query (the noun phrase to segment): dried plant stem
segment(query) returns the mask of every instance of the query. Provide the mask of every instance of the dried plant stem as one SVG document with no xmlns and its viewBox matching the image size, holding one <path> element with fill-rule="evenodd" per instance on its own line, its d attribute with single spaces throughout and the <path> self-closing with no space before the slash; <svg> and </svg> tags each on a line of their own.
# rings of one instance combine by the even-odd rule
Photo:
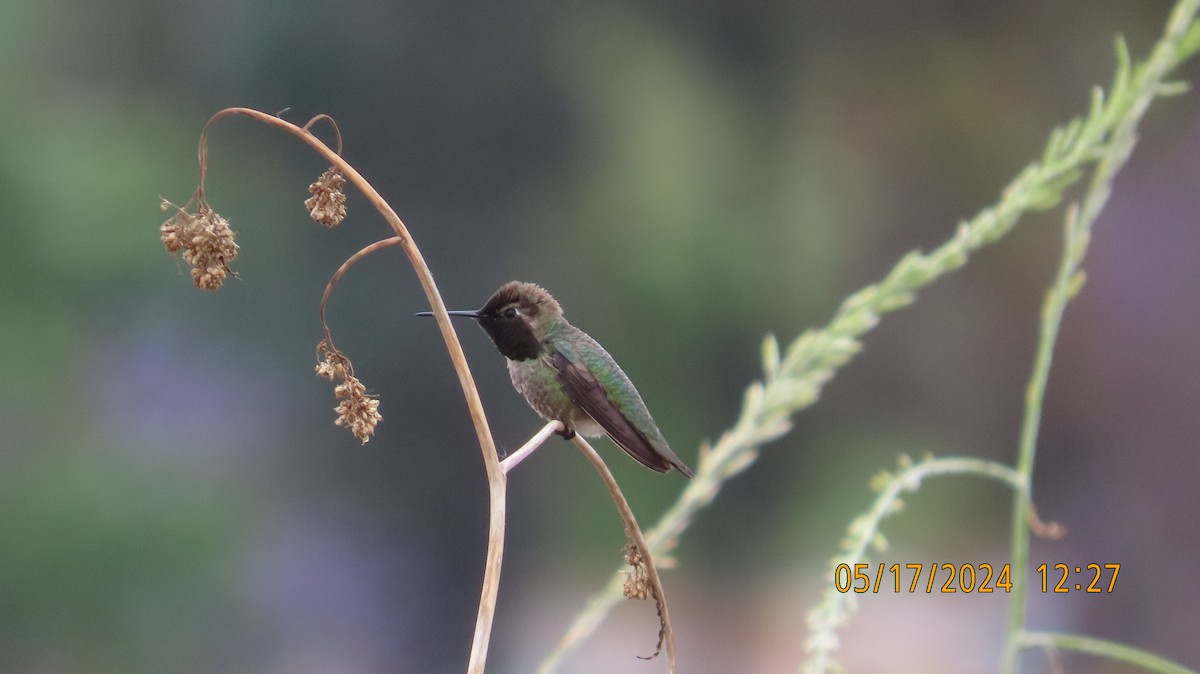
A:
<svg viewBox="0 0 1200 674">
<path fill-rule="evenodd" d="M 293 135 L 307 144 L 326 159 L 357 187 L 393 230 L 399 240 L 386 244 L 400 246 L 410 261 L 430 305 L 464 395 L 482 454 L 489 488 L 489 534 L 484 576 L 467 674 L 483 674 L 496 607 L 503 554 L 506 510 L 506 475 L 502 469 L 480 397 L 463 351 L 431 272 L 403 222 L 386 201 L 359 172 L 308 130 L 315 122 L 330 119 L 319 115 L 302 127 L 266 113 L 248 108 L 232 107 L 219 111 L 208 120 L 201 135 L 199 147 L 200 175 L 197 196 L 202 197 L 205 174 L 207 170 L 207 133 L 217 120 L 230 116 L 245 116 Z"/>
<path fill-rule="evenodd" d="M 507 474 L 543 444 L 552 434 L 561 431 L 566 427 L 558 420 L 548 422 L 545 426 L 520 448 L 510 454 L 500 462 L 502 470 Z"/>
<path fill-rule="evenodd" d="M 365 257 L 384 248 L 402 244 L 404 240 L 402 237 L 397 236 L 375 242 L 365 247 L 346 259 L 329 280 L 322 295 L 319 308 L 319 316 L 325 335 L 326 341 L 332 349 L 334 345 L 331 333 L 325 320 L 325 313 L 328 300 L 334 287 L 351 267 Z"/>
<path fill-rule="evenodd" d="M 600 475 L 612 498 L 624 523 L 627 535 L 632 542 L 641 552 L 657 606 L 661 629 L 659 648 L 665 643 L 667 654 L 668 673 L 673 674 L 677 673 L 676 656 L 672 625 L 669 615 L 665 593 L 648 545 L 629 504 L 611 472 L 601 457 L 582 436 L 576 435 L 571 440 L 591 462 Z"/>
</svg>

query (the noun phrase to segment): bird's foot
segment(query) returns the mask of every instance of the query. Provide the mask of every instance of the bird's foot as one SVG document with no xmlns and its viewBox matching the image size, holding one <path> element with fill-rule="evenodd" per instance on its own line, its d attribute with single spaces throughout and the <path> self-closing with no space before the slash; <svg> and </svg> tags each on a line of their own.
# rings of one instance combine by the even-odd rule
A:
<svg viewBox="0 0 1200 674">
<path fill-rule="evenodd" d="M 575 437 L 576 433 L 573 429 L 565 428 L 560 431 L 556 431 L 556 433 L 565 439 L 569 440 Z"/>
</svg>

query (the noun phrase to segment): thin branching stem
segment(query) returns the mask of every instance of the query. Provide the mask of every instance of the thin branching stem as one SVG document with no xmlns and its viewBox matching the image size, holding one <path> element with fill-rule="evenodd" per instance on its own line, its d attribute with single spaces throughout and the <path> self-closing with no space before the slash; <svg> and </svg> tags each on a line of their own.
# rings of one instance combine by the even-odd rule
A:
<svg viewBox="0 0 1200 674">
<path fill-rule="evenodd" d="M 611 472 L 602 458 L 583 437 L 576 434 L 571 438 L 574 443 L 595 467 L 615 504 L 625 527 L 628 538 L 639 548 L 657 606 L 657 610 L 660 621 L 660 646 L 665 644 L 668 669 L 669 674 L 676 674 L 677 670 L 674 635 L 665 593 L 649 546 L 627 500 Z"/>
<path fill-rule="evenodd" d="M 500 465 L 498 455 L 479 394 L 464 353 L 431 272 L 404 223 L 372 185 L 351 165 L 312 133 L 308 129 L 318 118 L 301 127 L 269 114 L 248 108 L 232 107 L 220 111 L 211 117 L 205 125 L 199 144 L 200 177 L 196 197 L 203 198 L 204 179 L 207 171 L 207 133 L 216 121 L 229 116 L 245 116 L 288 133 L 300 139 L 320 154 L 353 183 L 381 215 L 400 241 L 392 245 L 399 245 L 409 259 L 430 305 L 461 387 L 482 454 L 489 488 L 489 533 L 484 575 L 468 667 L 468 674 L 480 674 L 484 672 L 498 595 L 505 531 L 506 503 L 506 476 Z"/>
<path fill-rule="evenodd" d="M 325 336 L 325 340 L 331 349 L 334 348 L 334 342 L 329 328 L 325 318 L 327 303 L 333 289 L 349 269 L 362 259 L 384 248 L 402 244 L 405 239 L 396 236 L 369 244 L 345 260 L 335 272 L 327 283 L 322 295 L 319 306 L 319 316 Z"/>
<path fill-rule="evenodd" d="M 1052 654 L 1057 650 L 1068 650 L 1098 656 L 1114 661 L 1127 663 L 1148 671 L 1160 674 L 1198 674 L 1196 670 L 1188 668 L 1149 652 L 1126 645 L 1106 640 L 1076 635 L 1047 632 L 1021 632 L 1017 639 L 1021 646 L 1028 648 L 1041 648 Z"/>
<path fill-rule="evenodd" d="M 841 545 L 843 552 L 832 561 L 820 602 L 808 612 L 807 620 L 809 632 L 806 642 L 807 657 L 800 670 L 806 674 L 823 674 L 835 668 L 833 656 L 840 644 L 838 632 L 849 620 L 856 606 L 856 594 L 837 591 L 832 580 L 839 564 L 853 565 L 865 562 L 871 548 L 884 549 L 886 544 L 880 530 L 883 521 L 901 509 L 903 493 L 917 491 L 927 477 L 955 475 L 973 475 L 998 481 L 1012 488 L 1019 499 L 1027 496 L 1027 482 L 1008 465 L 971 457 L 926 458 L 914 463 L 906 455 L 899 459 L 899 471 L 895 473 L 883 472 L 872 481 L 879 494 L 867 512 L 854 519 Z"/>
<path fill-rule="evenodd" d="M 336 140 L 336 146 L 335 153 L 340 156 L 343 150 L 343 139 L 340 128 L 333 117 L 327 114 L 322 113 L 315 116 L 306 122 L 303 129 L 311 133 L 312 128 L 316 123 L 324 121 L 328 123 L 332 128 L 334 132 Z"/>
<path fill-rule="evenodd" d="M 537 449 L 553 434 L 561 431 L 565 428 L 562 422 L 556 420 L 549 422 L 528 441 L 501 461 L 501 467 L 506 474 L 512 470 Z"/>
<path fill-rule="evenodd" d="M 763 345 L 764 378 L 748 386 L 741 411 L 733 426 L 712 445 L 702 446 L 696 476 L 645 536 L 653 553 L 668 554 L 699 511 L 712 504 L 724 483 L 753 464 L 762 445 L 786 435 L 792 427 L 792 415 L 816 402 L 825 384 L 861 350 L 860 338 L 876 326 L 883 315 L 912 303 L 920 289 L 965 265 L 971 254 L 1003 238 L 1027 212 L 1055 207 L 1062 202 L 1064 190 L 1079 181 L 1084 169 L 1102 159 L 1104 147 L 1113 136 L 1132 132 L 1154 96 L 1177 93 L 1181 88 L 1163 81 L 1168 72 L 1200 48 L 1200 30 L 1192 21 L 1200 0 L 1180 0 L 1151 58 L 1129 77 L 1128 52 L 1118 43 L 1120 62 L 1109 103 L 1098 89 L 1089 113 L 1053 131 L 1039 160 L 1027 165 L 1002 191 L 999 201 L 959 225 L 951 238 L 930 253 L 913 252 L 902 258 L 882 280 L 847 297 L 826 327 L 803 333 L 783 353 L 774 337 L 768 336 Z M 622 581 L 619 569 L 586 605 L 538 669 L 541 674 L 554 673 L 564 657 L 594 632 L 622 596 Z M 1013 521 L 1034 521 L 1024 505 Z M 1084 200 L 1084 210 L 1093 208 L 1092 200 Z"/>
<path fill-rule="evenodd" d="M 1128 54 L 1123 42 L 1118 42 L 1118 69 L 1107 103 L 1099 92 L 1094 95 L 1093 115 L 1111 121 L 1112 130 L 1096 151 L 1098 159 L 1087 189 L 1080 202 L 1069 205 L 1064 220 L 1064 245 L 1056 275 L 1043 306 L 1037 351 L 1027 392 L 1016 469 L 1026 483 L 1031 485 L 1041 416 L 1054 348 L 1067 305 L 1082 287 L 1084 278 L 1081 266 L 1091 238 L 1092 227 L 1110 197 L 1114 179 L 1129 157 L 1136 142 L 1136 129 L 1151 102 L 1162 93 L 1166 76 L 1194 47 L 1181 47 L 1189 30 L 1193 30 L 1200 0 L 1181 0 L 1172 11 L 1163 35 L 1148 59 L 1136 68 L 1130 68 Z M 1028 500 L 1017 497 L 1013 504 L 1011 543 L 1013 588 L 1019 588 L 1010 599 L 1007 643 L 1000 671 L 1009 674 L 1018 671 L 1019 652 L 1025 642 L 1020 638 L 1025 632 L 1025 588 L 1028 575 L 1030 539 Z"/>
</svg>

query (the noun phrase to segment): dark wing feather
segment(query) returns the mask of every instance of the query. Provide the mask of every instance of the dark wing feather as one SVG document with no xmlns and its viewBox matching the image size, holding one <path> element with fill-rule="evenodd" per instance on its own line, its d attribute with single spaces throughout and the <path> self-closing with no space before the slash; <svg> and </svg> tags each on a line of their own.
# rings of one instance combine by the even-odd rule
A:
<svg viewBox="0 0 1200 674">
<path fill-rule="evenodd" d="M 584 364 L 571 362 L 560 353 L 553 353 L 552 362 L 559 375 L 559 379 L 568 397 L 587 412 L 608 434 L 617 445 L 646 467 L 661 473 L 669 472 L 671 465 L 650 443 L 647 439 L 622 413 L 617 404 L 610 400 L 603 386 Z"/>
</svg>

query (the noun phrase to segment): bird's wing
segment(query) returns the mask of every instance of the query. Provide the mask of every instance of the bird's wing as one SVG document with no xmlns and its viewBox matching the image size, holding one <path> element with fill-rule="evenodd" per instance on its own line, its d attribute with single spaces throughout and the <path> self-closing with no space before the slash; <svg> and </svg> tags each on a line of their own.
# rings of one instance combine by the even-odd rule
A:
<svg viewBox="0 0 1200 674">
<path fill-rule="evenodd" d="M 615 443 L 635 459 L 647 467 L 661 473 L 667 472 L 672 466 L 654 447 L 642 432 L 630 422 L 621 406 L 611 399 L 605 386 L 584 363 L 570 360 L 561 353 L 555 352 L 552 356 L 551 362 L 568 397 L 582 408 L 605 430 Z M 606 371 L 614 373 L 621 372 L 609 357 L 611 368 Z M 628 411 L 637 414 L 637 409 Z"/>
</svg>

